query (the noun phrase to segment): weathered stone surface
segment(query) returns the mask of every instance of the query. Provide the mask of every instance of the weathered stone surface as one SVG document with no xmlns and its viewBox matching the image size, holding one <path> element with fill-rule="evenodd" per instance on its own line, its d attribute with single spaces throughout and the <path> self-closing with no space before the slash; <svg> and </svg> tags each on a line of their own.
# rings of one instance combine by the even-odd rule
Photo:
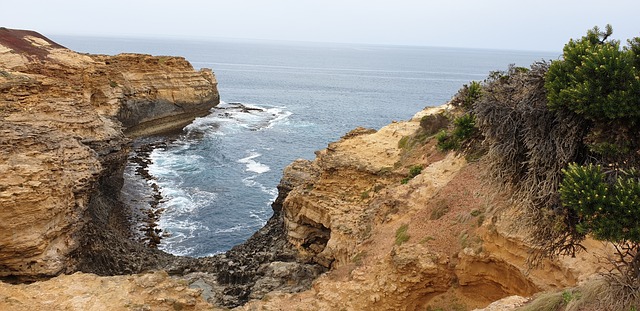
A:
<svg viewBox="0 0 640 311">
<path fill-rule="evenodd" d="M 577 258 L 548 261 L 541 267 L 532 269 L 527 266 L 526 259 L 531 250 L 525 234 L 514 234 L 508 229 L 513 226 L 512 209 L 482 177 L 484 162 L 468 163 L 453 153 L 445 154 L 436 150 L 434 139 L 429 140 L 419 127 L 422 116 L 439 112 L 446 107 L 424 109 L 408 122 L 395 122 L 377 131 L 357 129 L 318 153 L 315 161 L 297 161 L 284 171 L 291 176 L 297 176 L 298 184 L 292 188 L 283 203 L 287 239 L 299 250 L 302 259 L 328 267 L 329 271 L 318 278 L 309 290 L 298 293 L 269 293 L 261 300 L 251 301 L 240 310 L 431 310 L 443 309 L 468 310 L 484 307 L 496 300 L 513 295 L 530 296 L 541 290 L 572 286 L 596 271 L 595 258 L 590 254 L 582 254 Z M 422 173 L 401 183 L 411 166 L 423 166 Z M 514 307 L 510 300 L 493 306 L 489 310 Z M 520 304 L 524 299 L 519 298 L 513 303 Z"/>
<path fill-rule="evenodd" d="M 72 310 L 117 311 L 122 310 L 165 310 L 169 311 L 180 310 L 222 310 L 212 307 L 201 298 L 200 294 L 201 290 L 189 288 L 186 282 L 169 277 L 164 271 L 144 274 L 128 276 L 101 277 L 91 274 L 80 273 L 59 276 L 48 281 L 30 284 L 12 285 L 0 283 L 0 310 L 29 311 Z"/>
<path fill-rule="evenodd" d="M 210 70 L 195 71 L 184 58 L 129 54 L 113 56 L 81 54 L 68 50 L 35 32 L 0 28 L 0 220 L 0 277 L 26 280 L 80 270 L 109 274 L 140 271 L 158 265 L 150 259 L 169 258 L 167 254 L 139 255 L 142 249 L 127 242 L 127 224 L 123 207 L 117 200 L 122 181 L 122 170 L 129 148 L 129 137 L 162 132 L 179 128 L 217 104 L 218 96 L 215 78 Z"/>
<path fill-rule="evenodd" d="M 123 170 L 132 137 L 178 129 L 197 116 L 205 114 L 218 100 L 215 78 L 210 70 L 195 71 L 184 58 L 129 54 L 112 56 L 79 54 L 64 48 L 34 32 L 0 29 L 0 166 L 0 259 L 0 278 L 13 281 L 37 280 L 59 274 L 80 271 L 103 275 L 126 274 L 162 269 L 173 275 L 183 275 L 185 283 L 202 289 L 211 303 L 233 307 L 271 291 L 294 292 L 310 288 L 311 281 L 325 270 L 318 265 L 297 260 L 298 256 L 285 238 L 281 204 L 288 192 L 309 177 L 293 172 L 284 176 L 278 200 L 274 203 L 274 215 L 267 225 L 245 243 L 222 255 L 199 259 L 176 257 L 135 242 L 129 237 L 128 209 L 119 199 Z M 46 284 L 77 281 L 76 275 L 43 282 L 43 287 L 50 291 Z M 128 278 L 105 278 L 102 282 L 121 282 L 127 287 Z M 90 285 L 101 280 L 95 276 L 81 275 Z M 65 301 L 52 302 L 52 308 L 67 308 Z M 16 309 L 30 309 L 27 303 L 10 304 Z M 87 288 L 87 292 L 77 291 L 77 295 L 94 295 L 93 289 Z M 105 296 L 90 298 L 102 303 Z M 31 288 L 19 287 L 28 292 Z"/>
<path fill-rule="evenodd" d="M 127 224 L 122 222 L 124 208 L 116 197 L 122 182 L 120 172 L 129 147 L 120 125 L 132 136 L 176 128 L 218 95 L 202 85 L 216 86 L 207 72 L 195 73 L 183 59 L 126 54 L 113 57 L 75 54 L 32 32 L 0 30 L 0 200 L 0 276 L 25 280 L 79 270 L 103 274 L 137 273 L 146 270 L 164 269 L 168 272 L 103 278 L 92 274 L 73 274 L 27 285 L 0 284 L 0 310 L 92 309 L 99 310 L 166 310 L 212 308 L 203 301 L 240 310 L 382 310 L 469 309 L 485 307 L 494 300 L 513 295 L 529 296 L 540 290 L 572 286 L 597 271 L 594 253 L 607 251 L 591 245 L 589 254 L 545 262 L 545 266 L 530 270 L 524 261 L 531 250 L 525 232 L 513 233 L 513 208 L 482 177 L 484 162 L 469 163 L 454 154 L 444 154 L 436 150 L 434 141 L 420 131 L 421 116 L 441 112 L 445 107 L 426 109 L 409 121 L 393 123 L 377 131 L 358 128 L 318 153 L 315 161 L 299 160 L 285 169 L 272 219 L 246 242 L 221 255 L 201 259 L 179 258 L 132 243 L 126 236 Z M 516 296 L 491 305 L 485 310 L 509 310 L 527 299 Z M 420 175 L 404 180 L 413 165 L 424 167 Z M 172 280 L 166 273 L 181 277 Z"/>
</svg>

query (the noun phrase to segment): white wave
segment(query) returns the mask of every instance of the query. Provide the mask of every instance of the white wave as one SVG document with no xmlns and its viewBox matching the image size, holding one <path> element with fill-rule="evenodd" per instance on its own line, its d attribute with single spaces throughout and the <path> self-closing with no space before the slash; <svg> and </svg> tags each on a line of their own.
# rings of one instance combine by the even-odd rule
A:
<svg viewBox="0 0 640 311">
<path fill-rule="evenodd" d="M 148 168 L 150 174 L 158 178 L 165 178 L 170 179 L 179 177 L 180 173 L 185 171 L 196 172 L 201 170 L 201 164 L 204 159 L 203 156 L 195 154 L 185 154 L 188 149 L 192 146 L 189 144 L 185 143 L 176 146 L 172 146 L 170 151 L 159 149 L 155 149 L 149 156 L 152 162 Z"/>
<path fill-rule="evenodd" d="M 177 220 L 170 216 L 163 216 L 158 223 L 158 227 L 161 228 L 166 236 L 163 237 L 162 241 L 158 246 L 159 249 L 175 255 L 184 256 L 190 255 L 195 250 L 195 246 L 189 247 L 180 244 L 184 241 L 196 237 L 196 232 L 209 229 L 199 222 L 190 220 Z"/>
<path fill-rule="evenodd" d="M 247 187 L 254 187 L 259 184 L 253 179 L 257 176 L 250 176 L 252 177 L 243 178 L 242 180 L 243 184 Z"/>
<path fill-rule="evenodd" d="M 266 128 L 271 128 L 275 125 L 283 122 L 287 120 L 293 113 L 289 111 L 283 111 L 282 109 L 278 108 L 270 108 L 272 109 L 267 109 L 267 112 L 273 114 L 274 118 L 268 121 L 268 126 L 267 124 Z"/>
<path fill-rule="evenodd" d="M 249 156 L 238 160 L 237 162 L 242 163 L 246 165 L 246 167 L 245 171 L 253 172 L 259 174 L 261 174 L 270 171 L 270 167 L 266 165 L 259 162 L 252 160 L 254 159 L 261 156 L 261 154 L 253 152 Z"/>
<path fill-rule="evenodd" d="M 212 232 L 217 234 L 220 233 L 231 233 L 244 230 L 245 229 L 249 228 L 249 226 L 245 225 L 241 225 L 239 224 L 232 227 L 223 229 L 217 229 Z"/>
<path fill-rule="evenodd" d="M 280 123 L 288 119 L 293 113 L 289 111 L 284 111 L 285 107 L 266 107 L 245 103 L 233 103 L 229 104 L 223 102 L 213 109 L 211 113 L 204 117 L 197 118 L 183 129 L 189 134 L 205 134 L 222 136 L 235 133 L 245 130 L 257 131 L 271 128 L 276 124 Z"/>
<path fill-rule="evenodd" d="M 163 183 L 160 186 L 162 195 L 164 199 L 162 206 L 165 210 L 164 215 L 179 215 L 190 214 L 200 208 L 208 205 L 217 198 L 217 194 L 196 188 L 188 187 L 182 188 L 181 184 Z"/>
</svg>

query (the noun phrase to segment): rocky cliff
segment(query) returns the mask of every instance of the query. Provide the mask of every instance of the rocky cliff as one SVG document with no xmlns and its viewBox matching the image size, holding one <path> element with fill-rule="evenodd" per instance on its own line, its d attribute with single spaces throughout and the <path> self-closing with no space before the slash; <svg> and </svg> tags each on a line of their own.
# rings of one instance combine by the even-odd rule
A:
<svg viewBox="0 0 640 311">
<path fill-rule="evenodd" d="M 197 116 L 203 115 L 219 101 L 216 81 L 211 70 L 195 71 L 184 58 L 128 54 L 113 56 L 80 54 L 67 49 L 35 32 L 0 28 L 0 151 L 0 244 L 0 276 L 6 278 L 30 279 L 77 270 L 80 265 L 87 268 L 103 266 L 105 270 L 113 269 L 116 259 L 96 257 L 106 245 L 97 245 L 96 240 L 117 241 L 126 231 L 126 214 L 117 200 L 121 182 L 121 172 L 129 150 L 129 138 L 179 129 Z M 119 246 L 122 253 L 131 253 L 123 244 Z"/>
<path fill-rule="evenodd" d="M 468 161 L 462 156 L 437 150 L 434 135 L 442 124 L 421 124 L 422 116 L 446 113 L 448 106 L 424 109 L 409 121 L 395 122 L 379 130 L 357 128 L 317 153 L 314 161 L 298 160 L 285 169 L 274 208 L 274 216 L 250 240 L 222 255 L 200 259 L 178 258 L 128 242 L 126 235 L 125 209 L 117 199 L 122 166 L 128 151 L 127 137 L 153 133 L 178 127 L 216 103 L 215 81 L 210 71 L 195 72 L 183 59 L 129 54 L 114 56 L 84 55 L 71 52 L 35 33 L 0 29 L 0 118 L 0 207 L 0 274 L 6 278 L 31 279 L 79 270 L 105 275 L 132 273 L 128 276 L 100 276 L 81 272 L 27 285 L 0 284 L 0 309 L 15 310 L 85 309 L 132 310 L 189 310 L 225 306 L 243 310 L 467 310 L 484 307 L 496 300 L 487 310 L 509 309 L 525 302 L 527 297 L 543 290 L 572 286 L 592 276 L 598 269 L 596 253 L 607 251 L 595 244 L 578 257 L 548 260 L 538 268 L 527 267 L 526 260 L 531 251 L 526 230 L 516 230 L 514 203 L 505 199 L 506 195 L 485 180 L 486 160 Z M 167 270 L 150 273 L 136 274 L 144 270 Z"/>
<path fill-rule="evenodd" d="M 436 150 L 433 137 L 420 126 L 421 116 L 445 111 L 445 106 L 423 110 L 410 121 L 393 123 L 379 130 L 356 129 L 318 153 L 314 161 L 298 160 L 286 168 L 279 188 L 280 194 L 274 205 L 274 217 L 246 243 L 221 256 L 208 258 L 189 264 L 190 269 L 204 272 L 185 273 L 180 277 L 168 277 L 161 272 L 120 277 L 102 277 L 86 274 L 64 276 L 38 283 L 37 291 L 34 286 L 0 284 L 0 306 L 18 310 L 43 310 L 47 307 L 68 307 L 71 297 L 92 297 L 77 302 L 77 306 L 108 306 L 113 310 L 129 310 L 135 306 L 169 310 L 177 300 L 184 309 L 201 307 L 203 297 L 216 306 L 231 305 L 250 300 L 237 310 L 467 310 L 484 307 L 496 300 L 506 298 L 486 310 L 507 310 L 526 302 L 526 297 L 543 290 L 572 286 L 592 276 L 597 269 L 593 251 L 572 259 L 550 260 L 539 268 L 531 269 L 524 263 L 531 249 L 526 242 L 526 234 L 513 231 L 512 205 L 503 195 L 483 178 L 484 161 L 468 162 L 463 157 Z M 115 299 L 112 295 L 92 288 L 93 283 L 128 289 Z M 421 172 L 412 178 L 409 172 L 416 166 L 422 166 Z M 320 269 L 312 263 L 318 263 L 329 270 L 317 278 Z M 81 288 L 68 286 L 81 279 L 87 286 Z M 42 306 L 44 300 L 51 301 L 51 305 Z M 61 299 L 52 299 L 56 292 Z M 189 287 L 199 291 L 186 291 Z"/>
<path fill-rule="evenodd" d="M 356 129 L 317 153 L 315 161 L 297 161 L 285 170 L 289 176 L 295 171 L 297 182 L 284 201 L 283 209 L 287 238 L 307 260 L 325 265 L 330 270 L 315 281 L 310 290 L 295 294 L 270 293 L 260 301 L 252 301 L 241 309 L 248 310 L 465 310 L 484 307 L 495 300 L 516 295 L 528 297 L 540 291 L 571 286 L 592 276 L 598 268 L 594 254 L 606 251 L 596 243 L 589 245 L 590 253 L 571 258 L 549 260 L 539 267 L 531 268 L 525 263 L 531 251 L 526 231 L 514 230 L 513 204 L 505 199 L 506 195 L 485 180 L 485 160 L 469 162 L 462 156 L 437 150 L 434 137 L 419 124 L 423 116 L 445 113 L 447 106 L 425 109 L 409 121 L 393 123 L 379 130 Z M 495 305 L 514 307 L 527 299 L 513 297 Z M 412 172 L 417 166 L 422 169 L 414 178 Z"/>
</svg>

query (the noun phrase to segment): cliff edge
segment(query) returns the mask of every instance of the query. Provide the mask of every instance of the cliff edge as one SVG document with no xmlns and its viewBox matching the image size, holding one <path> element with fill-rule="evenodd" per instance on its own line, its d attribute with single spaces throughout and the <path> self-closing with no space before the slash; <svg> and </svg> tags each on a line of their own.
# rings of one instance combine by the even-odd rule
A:
<svg viewBox="0 0 640 311">
<path fill-rule="evenodd" d="M 467 310 L 486 307 L 490 310 L 512 309 L 537 292 L 573 286 L 592 277 L 601 267 L 595 254 L 609 251 L 590 240 L 589 252 L 570 258 L 549 259 L 536 268 L 525 263 L 533 249 L 526 228 L 514 231 L 518 206 L 486 178 L 487 158 L 470 158 L 437 149 L 436 133 L 446 125 L 450 106 L 427 108 L 408 121 L 394 122 L 379 130 L 357 128 L 317 153 L 313 161 L 297 160 L 285 169 L 271 220 L 247 242 L 222 255 L 199 259 L 179 258 L 127 242 L 122 205 L 117 199 L 121 183 L 121 171 L 128 152 L 128 137 L 175 129 L 218 102 L 215 80 L 210 71 L 195 72 L 183 58 L 127 54 L 112 56 L 79 54 L 68 50 L 33 32 L 0 29 L 0 188 L 0 219 L 11 220 L 0 223 L 0 276 L 6 279 L 31 280 L 80 270 L 101 274 L 132 274 L 127 276 L 101 276 L 83 273 L 61 275 L 42 282 L 14 285 L 0 283 L 0 309 L 15 310 L 87 309 L 106 310 L 195 310 L 222 306 L 245 310 Z"/>
<path fill-rule="evenodd" d="M 568 287 L 590 278 L 599 268 L 595 255 L 606 250 L 596 242 L 589 242 L 590 253 L 582 253 L 574 258 L 549 259 L 537 267 L 527 266 L 527 259 L 532 250 L 526 230 L 514 230 L 517 208 L 500 190 L 486 180 L 487 159 L 470 161 L 454 152 L 444 152 L 437 149 L 435 134 L 443 125 L 432 119 L 432 123 L 422 121 L 423 117 L 448 114 L 450 106 L 444 106 L 424 109 L 408 121 L 394 122 L 378 130 L 358 128 L 317 153 L 314 161 L 299 160 L 284 170 L 287 174 L 300 176 L 283 202 L 282 210 L 287 238 L 307 260 L 327 267 L 329 271 L 316 279 L 309 290 L 294 294 L 271 292 L 262 299 L 249 302 L 240 310 L 470 310 L 484 307 L 497 300 L 508 297 L 519 305 L 528 300 L 518 296 L 530 297 L 541 291 Z"/>
<path fill-rule="evenodd" d="M 112 258 L 97 258 L 96 254 L 109 252 L 107 244 L 98 246 L 95 241 L 125 239 L 127 228 L 125 211 L 118 200 L 123 168 L 129 149 L 130 138 L 179 129 L 196 117 L 204 115 L 219 102 L 216 79 L 210 69 L 196 71 L 184 58 L 129 54 L 112 56 L 82 54 L 71 51 L 35 32 L 0 28 L 0 207 L 0 278 L 26 280 L 75 271 L 80 265 L 91 271 L 91 266 L 135 271 L 136 267 L 113 267 L 116 260 Z M 132 253 L 124 241 L 119 247 L 122 253 Z M 91 254 L 78 252 L 80 246 L 92 250 Z"/>
</svg>

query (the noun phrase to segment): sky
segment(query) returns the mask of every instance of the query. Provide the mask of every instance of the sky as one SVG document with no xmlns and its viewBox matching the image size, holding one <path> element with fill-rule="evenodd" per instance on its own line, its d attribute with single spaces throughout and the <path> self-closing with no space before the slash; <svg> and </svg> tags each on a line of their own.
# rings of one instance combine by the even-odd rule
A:
<svg viewBox="0 0 640 311">
<path fill-rule="evenodd" d="M 81 35 L 123 37 L 163 37 L 193 39 L 246 39 L 432 46 L 543 51 L 560 51 L 569 38 L 579 38 L 595 25 L 603 28 L 608 23 L 614 27 L 614 38 L 623 40 L 640 36 L 640 0 L 536 0 L 449 0 L 445 1 L 413 0 L 239 0 L 116 0 L 100 1 L 78 0 L 4 0 L 0 12 L 0 27 L 36 30 L 45 35 Z"/>
</svg>

